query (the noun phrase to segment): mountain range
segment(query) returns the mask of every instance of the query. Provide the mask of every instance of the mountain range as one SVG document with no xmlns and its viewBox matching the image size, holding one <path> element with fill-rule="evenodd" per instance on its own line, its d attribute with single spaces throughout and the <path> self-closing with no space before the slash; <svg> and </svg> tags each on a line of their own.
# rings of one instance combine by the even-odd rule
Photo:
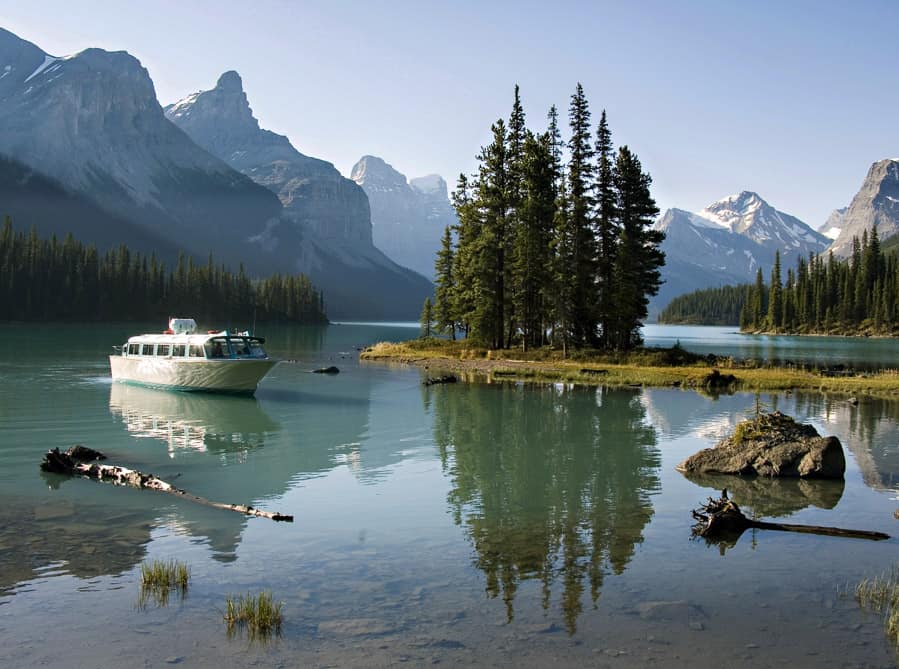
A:
<svg viewBox="0 0 899 669">
<path fill-rule="evenodd" d="M 445 228 L 457 224 L 456 212 L 449 201 L 446 181 L 438 175 L 434 174 L 409 180 L 381 158 L 365 155 L 357 162 L 351 171 L 351 179 L 363 189 L 370 202 L 374 244 L 396 262 L 433 279 L 435 259 Z"/>
<path fill-rule="evenodd" d="M 41 235 L 72 233 L 76 238 L 104 249 L 121 243 L 173 263 L 181 251 L 204 261 L 208 253 L 232 266 L 242 263 L 251 275 L 306 272 L 322 290 L 331 317 L 406 318 L 415 317 L 433 286 L 423 277 L 391 261 L 372 245 L 369 207 L 364 191 L 326 162 L 298 153 L 286 138 L 258 128 L 236 72 L 227 72 L 212 91 L 196 93 L 163 111 L 147 70 L 129 53 L 89 49 L 70 56 L 56 57 L 0 28 L 0 215 L 11 214 L 18 229 L 34 227 Z"/>
<path fill-rule="evenodd" d="M 830 240 L 798 219 L 774 208 L 754 192 L 744 191 L 712 203 L 699 212 L 693 213 L 679 209 L 667 209 L 654 226 L 667 234 L 661 248 L 666 253 L 666 264 L 662 271 L 663 285 L 650 305 L 650 315 L 656 313 L 676 296 L 702 288 L 753 281 L 759 268 L 767 275 L 774 263 L 775 253 L 780 251 L 782 268 L 792 267 L 798 257 L 807 257 L 809 253 L 821 253 L 828 247 Z"/>
</svg>

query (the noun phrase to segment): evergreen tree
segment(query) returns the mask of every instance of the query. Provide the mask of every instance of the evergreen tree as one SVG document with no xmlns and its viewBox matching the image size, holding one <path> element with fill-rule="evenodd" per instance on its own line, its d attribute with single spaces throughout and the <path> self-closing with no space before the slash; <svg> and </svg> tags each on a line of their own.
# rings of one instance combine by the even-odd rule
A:
<svg viewBox="0 0 899 669">
<path fill-rule="evenodd" d="M 582 86 L 578 83 L 569 107 L 569 125 L 571 133 L 568 143 L 569 155 L 567 187 L 567 209 L 572 240 L 571 290 L 573 305 L 571 332 L 575 344 L 579 346 L 597 345 L 598 339 L 596 292 L 595 288 L 597 247 L 594 228 L 595 180 L 594 150 L 591 142 L 590 111 Z"/>
<path fill-rule="evenodd" d="M 597 318 L 600 330 L 600 343 L 606 349 L 611 345 L 615 321 L 615 290 L 614 281 L 618 232 L 614 174 L 613 149 L 610 131 L 607 122 L 605 109 L 603 110 L 597 131 L 596 152 L 598 160 L 596 198 L 597 196 L 597 219 L 598 241 L 597 274 L 598 291 L 597 308 Z"/>
<path fill-rule="evenodd" d="M 772 269 L 769 293 L 767 320 L 767 328 L 776 333 L 781 327 L 783 316 L 783 291 L 779 251 L 776 251 L 774 265 Z"/>
<path fill-rule="evenodd" d="M 455 341 L 456 322 L 454 306 L 454 294 L 456 289 L 453 272 L 454 260 L 452 245 L 452 238 L 450 228 L 446 226 L 435 264 L 435 291 L 434 318 L 438 331 L 450 334 Z"/>
<path fill-rule="evenodd" d="M 614 172 L 619 233 L 615 265 L 614 287 L 615 291 L 615 321 L 611 334 L 612 345 L 618 350 L 628 350 L 642 343 L 640 328 L 647 316 L 648 298 L 658 293 L 661 282 L 660 268 L 664 265 L 664 255 L 659 247 L 664 239 L 664 233 L 652 228 L 658 209 L 650 193 L 651 177 L 642 171 L 640 160 L 623 145 L 618 152 Z"/>
<path fill-rule="evenodd" d="M 550 136 L 544 134 L 538 138 L 529 133 L 525 141 L 522 177 L 523 184 L 515 246 L 513 275 L 515 280 L 514 291 L 517 320 L 522 333 L 522 345 L 525 350 L 542 344 L 543 326 L 547 318 L 548 289 L 551 278 L 550 274 L 551 260 L 549 255 L 555 206 L 554 176 L 552 165 Z"/>
<path fill-rule="evenodd" d="M 432 333 L 433 315 L 432 303 L 430 297 L 426 297 L 423 306 L 420 318 L 420 330 L 422 338 L 430 338 Z"/>
</svg>

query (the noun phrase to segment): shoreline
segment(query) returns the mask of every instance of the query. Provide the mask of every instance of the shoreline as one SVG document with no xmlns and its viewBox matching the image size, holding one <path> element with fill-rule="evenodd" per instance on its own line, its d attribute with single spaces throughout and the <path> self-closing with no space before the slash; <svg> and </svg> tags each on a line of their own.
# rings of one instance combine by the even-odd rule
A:
<svg viewBox="0 0 899 669">
<path fill-rule="evenodd" d="M 859 372 L 837 376 L 781 366 L 759 366 L 729 359 L 717 359 L 713 362 L 691 354 L 694 360 L 684 364 L 655 364 L 651 362 L 610 360 L 604 356 L 584 356 L 574 360 L 551 357 L 547 359 L 524 359 L 521 350 L 489 351 L 477 348 L 467 348 L 459 342 L 424 342 L 414 340 L 401 343 L 378 343 L 361 351 L 360 362 L 413 366 L 436 372 L 459 374 L 467 381 L 525 381 L 543 383 L 565 382 L 588 386 L 631 386 L 665 388 L 679 388 L 711 392 L 778 392 L 799 390 L 846 395 L 863 395 L 899 399 L 899 373 L 891 371 Z M 674 349 L 657 349 L 657 357 L 662 356 Z M 546 355 L 540 351 L 532 355 Z"/>
</svg>

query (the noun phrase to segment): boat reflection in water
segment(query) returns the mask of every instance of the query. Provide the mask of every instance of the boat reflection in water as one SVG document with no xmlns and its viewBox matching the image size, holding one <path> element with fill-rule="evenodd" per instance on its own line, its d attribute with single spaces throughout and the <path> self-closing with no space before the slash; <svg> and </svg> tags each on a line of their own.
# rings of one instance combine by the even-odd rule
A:
<svg viewBox="0 0 899 669">
<path fill-rule="evenodd" d="M 111 413 L 120 418 L 128 431 L 135 437 L 155 438 L 165 443 L 172 458 L 180 448 L 201 451 L 222 451 L 245 450 L 263 445 L 265 433 L 277 430 L 280 426 L 271 419 L 254 398 L 177 392 L 114 382 L 111 386 L 109 404 Z"/>
</svg>

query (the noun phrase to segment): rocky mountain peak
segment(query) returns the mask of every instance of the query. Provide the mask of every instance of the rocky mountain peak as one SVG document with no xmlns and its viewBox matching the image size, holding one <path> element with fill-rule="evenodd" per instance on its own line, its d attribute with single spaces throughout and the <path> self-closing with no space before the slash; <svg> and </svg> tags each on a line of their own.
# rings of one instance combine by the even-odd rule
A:
<svg viewBox="0 0 899 669">
<path fill-rule="evenodd" d="M 885 239 L 899 233 L 899 159 L 883 159 L 872 164 L 859 191 L 854 197 L 845 213 L 839 233 L 831 248 L 835 255 L 846 257 L 851 253 L 852 237 L 861 237 L 864 231 L 869 230 L 876 225 L 881 239 Z"/>
<path fill-rule="evenodd" d="M 239 94 L 244 92 L 243 89 L 242 80 L 239 74 L 235 70 L 230 70 L 223 73 L 219 78 L 215 87 L 217 89 L 227 93 Z"/>
<path fill-rule="evenodd" d="M 429 196 L 444 199 L 448 199 L 448 189 L 446 181 L 440 175 L 434 174 L 431 174 L 411 179 L 409 181 L 410 186 L 420 192 Z"/>
<path fill-rule="evenodd" d="M 399 172 L 381 158 L 365 154 L 353 167 L 350 178 L 358 184 L 364 187 L 366 191 L 373 190 L 410 190 L 405 176 Z"/>
<path fill-rule="evenodd" d="M 186 126 L 202 126 L 212 131 L 211 125 L 215 125 L 215 134 L 222 134 L 232 137 L 236 135 L 257 133 L 259 128 L 242 85 L 242 81 L 238 73 L 232 70 L 224 73 L 220 76 L 215 87 L 207 91 L 199 91 L 165 107 L 165 113 L 168 118 L 187 131 Z"/>
</svg>

